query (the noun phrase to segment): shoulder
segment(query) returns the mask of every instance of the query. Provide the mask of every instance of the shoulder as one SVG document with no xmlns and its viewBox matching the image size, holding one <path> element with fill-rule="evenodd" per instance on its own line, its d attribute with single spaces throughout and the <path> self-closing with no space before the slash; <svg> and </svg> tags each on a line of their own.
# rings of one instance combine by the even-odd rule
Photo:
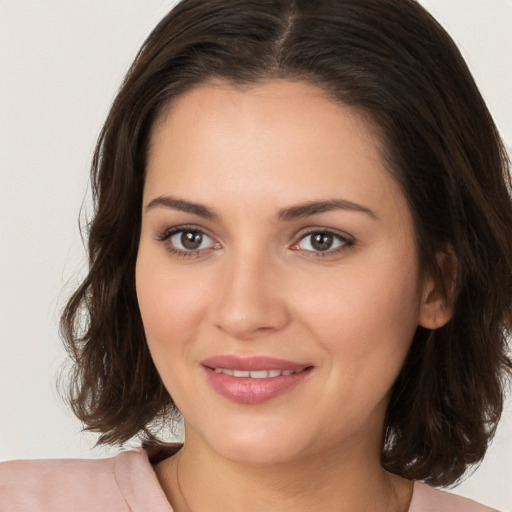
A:
<svg viewBox="0 0 512 512">
<path fill-rule="evenodd" d="M 98 510 L 126 511 L 127 509 L 116 482 L 114 470 L 115 458 L 98 460 L 56 459 L 52 460 L 27 460 L 13 461 L 0 464 L 0 512 L 9 510 L 32 511 L 87 510 L 92 512 Z"/>
<path fill-rule="evenodd" d="M 139 450 L 124 453 L 112 458 L 93 460 L 68 459 L 12 461 L 0 464 L 0 512 L 10 512 L 14 510 L 21 512 L 57 512 L 61 511 L 92 512 L 108 510 L 114 512 L 128 512 L 132 510 L 144 510 L 139 507 L 131 507 L 132 502 L 140 501 L 140 486 L 149 481 L 148 489 L 145 489 L 145 498 L 152 490 L 158 494 L 159 487 L 145 452 Z M 170 510 L 167 505 L 163 510 Z M 153 500 L 149 496 L 148 503 Z M 162 510 L 162 507 L 154 509 Z"/>
<path fill-rule="evenodd" d="M 409 512 L 497 512 L 495 510 L 469 499 L 447 492 L 433 488 L 425 484 L 416 481 L 414 484 L 414 490 Z"/>
</svg>

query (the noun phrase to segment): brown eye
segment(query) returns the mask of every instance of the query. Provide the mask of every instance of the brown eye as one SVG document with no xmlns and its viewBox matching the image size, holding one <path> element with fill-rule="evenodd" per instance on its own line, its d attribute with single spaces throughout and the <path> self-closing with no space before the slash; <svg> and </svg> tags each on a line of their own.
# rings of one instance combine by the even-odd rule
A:
<svg viewBox="0 0 512 512">
<path fill-rule="evenodd" d="M 311 236 L 311 245 L 315 250 L 320 251 L 325 251 L 331 248 L 334 239 L 332 235 L 327 233 L 318 233 Z"/>
<path fill-rule="evenodd" d="M 341 235 L 328 231 L 315 231 L 307 234 L 301 238 L 296 247 L 301 250 L 314 253 L 333 253 L 340 249 L 350 246 L 353 242 L 349 239 L 346 238 Z"/>
<path fill-rule="evenodd" d="M 170 242 L 170 246 L 173 250 L 173 252 L 190 253 L 197 253 L 205 249 L 215 248 L 216 244 L 210 237 L 200 230 L 192 229 L 183 229 L 178 229 L 171 234 L 161 238 L 162 241 L 168 240 Z"/>
<path fill-rule="evenodd" d="M 202 245 L 203 237 L 202 233 L 195 231 L 184 232 L 181 233 L 181 239 L 180 239 L 182 246 L 186 249 L 191 250 L 195 250 L 197 249 Z"/>
</svg>

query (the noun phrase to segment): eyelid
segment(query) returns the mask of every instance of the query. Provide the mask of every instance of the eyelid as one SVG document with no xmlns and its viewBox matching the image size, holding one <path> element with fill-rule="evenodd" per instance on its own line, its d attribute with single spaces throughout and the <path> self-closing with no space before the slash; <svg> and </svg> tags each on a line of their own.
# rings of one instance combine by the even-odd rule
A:
<svg viewBox="0 0 512 512">
<path fill-rule="evenodd" d="M 205 229 L 199 226 L 192 224 L 181 224 L 183 225 L 178 225 L 166 228 L 158 232 L 154 239 L 160 241 L 164 241 L 175 234 L 184 231 L 194 231 L 202 233 L 209 236 Z"/>
<path fill-rule="evenodd" d="M 200 256 L 205 252 L 211 249 L 216 249 L 220 248 L 220 243 L 203 228 L 197 225 L 189 224 L 179 225 L 168 228 L 158 233 L 155 237 L 157 241 L 166 244 L 166 249 L 173 254 L 183 257 Z M 209 238 L 212 242 L 212 246 L 201 249 L 182 249 L 170 243 L 171 238 L 175 235 L 184 232 L 195 232 L 200 234 L 205 237 Z"/>
<path fill-rule="evenodd" d="M 355 239 L 347 233 L 332 228 L 322 227 L 310 227 L 307 228 L 297 235 L 296 240 L 292 245 L 291 250 L 301 251 L 305 253 L 309 253 L 308 255 L 315 257 L 323 257 L 337 254 L 345 251 L 351 248 L 355 243 Z M 332 249 L 324 250 L 326 251 L 302 249 L 298 247 L 299 243 L 309 236 L 315 235 L 313 234 L 327 234 L 332 236 L 342 242 L 339 246 Z"/>
<path fill-rule="evenodd" d="M 291 250 L 300 251 L 314 257 L 323 257 L 335 255 L 351 248 L 355 243 L 355 239 L 347 233 L 332 228 L 322 227 L 310 227 L 302 229 L 300 233 L 296 235 L 295 241 L 290 248 Z M 212 249 L 217 249 L 221 248 L 221 244 L 217 241 L 215 237 L 209 234 L 207 229 L 194 224 L 184 224 L 167 228 L 157 234 L 154 238 L 159 242 L 166 243 L 175 235 L 182 232 L 197 232 L 211 239 L 214 244 L 210 247 L 199 249 L 180 249 L 168 243 L 167 250 L 172 253 L 183 257 L 190 256 L 199 256 Z M 327 249 L 324 251 L 303 249 L 298 246 L 305 238 L 315 234 L 328 234 L 339 240 L 341 244 L 333 249 Z"/>
</svg>

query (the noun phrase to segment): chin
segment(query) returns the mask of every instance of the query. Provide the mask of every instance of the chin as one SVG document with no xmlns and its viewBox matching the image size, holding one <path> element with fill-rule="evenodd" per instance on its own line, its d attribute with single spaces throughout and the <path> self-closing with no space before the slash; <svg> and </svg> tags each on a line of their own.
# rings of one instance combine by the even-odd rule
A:
<svg viewBox="0 0 512 512">
<path fill-rule="evenodd" d="M 267 466 L 274 466 L 280 464 L 285 464 L 294 460 L 298 457 L 297 447 L 293 450 L 283 445 L 275 440 L 253 440 L 250 442 L 242 440 L 238 440 L 216 447 L 218 453 L 228 460 L 232 462 L 244 465 Z"/>
<path fill-rule="evenodd" d="M 251 421 L 247 425 L 243 425 L 244 422 L 235 422 L 235 425 L 220 425 L 215 429 L 209 429 L 203 438 L 214 452 L 229 461 L 246 465 L 274 465 L 292 461 L 300 457 L 305 447 L 311 444 L 308 440 L 302 439 L 301 433 L 294 433 L 289 427 L 285 428 L 281 425 L 269 425 L 267 421 L 263 422 Z"/>
</svg>

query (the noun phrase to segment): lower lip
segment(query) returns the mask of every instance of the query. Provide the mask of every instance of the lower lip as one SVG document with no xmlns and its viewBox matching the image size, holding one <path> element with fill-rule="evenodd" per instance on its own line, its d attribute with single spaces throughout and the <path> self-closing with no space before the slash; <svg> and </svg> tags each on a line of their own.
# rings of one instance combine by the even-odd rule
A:
<svg viewBox="0 0 512 512">
<path fill-rule="evenodd" d="M 215 391 L 224 397 L 238 403 L 251 404 L 258 404 L 269 400 L 293 388 L 305 379 L 312 369 L 311 367 L 297 373 L 275 377 L 258 379 L 252 378 L 234 377 L 223 373 L 219 373 L 209 367 L 205 367 L 207 378 Z"/>
</svg>

